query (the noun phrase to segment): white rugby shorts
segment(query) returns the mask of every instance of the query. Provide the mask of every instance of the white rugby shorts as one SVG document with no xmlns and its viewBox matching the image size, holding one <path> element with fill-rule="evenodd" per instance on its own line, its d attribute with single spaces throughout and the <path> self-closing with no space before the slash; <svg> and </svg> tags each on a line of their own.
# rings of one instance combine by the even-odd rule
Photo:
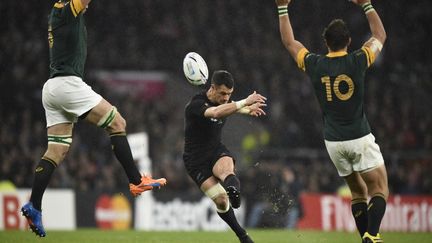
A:
<svg viewBox="0 0 432 243">
<path fill-rule="evenodd" d="M 73 123 L 77 122 L 79 116 L 90 110 L 100 103 L 103 97 L 98 94 L 80 78 L 75 76 L 60 76 L 47 80 L 45 83 L 42 90 L 42 103 L 45 111 L 47 126 L 48 127 L 58 124 L 71 122 Z"/>
<path fill-rule="evenodd" d="M 337 169 L 338 173 L 342 178 L 349 175 L 355 171 L 362 173 L 369 171 L 385 163 L 381 153 L 378 145 L 375 141 L 375 137 L 370 132 L 369 134 L 357 139 L 352 140 L 340 141 L 329 141 L 325 140 L 325 145 L 332 161 Z"/>
</svg>

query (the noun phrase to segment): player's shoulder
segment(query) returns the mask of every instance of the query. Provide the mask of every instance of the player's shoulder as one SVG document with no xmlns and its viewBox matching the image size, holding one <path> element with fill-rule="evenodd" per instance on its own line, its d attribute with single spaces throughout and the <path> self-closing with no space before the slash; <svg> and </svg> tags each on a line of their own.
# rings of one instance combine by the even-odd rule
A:
<svg viewBox="0 0 432 243">
<path fill-rule="evenodd" d="M 352 57 L 357 57 L 363 55 L 365 55 L 365 53 L 363 49 L 364 48 L 359 48 L 361 49 L 357 49 L 349 53 L 349 56 Z"/>
<path fill-rule="evenodd" d="M 367 50 L 363 47 L 359 49 L 357 49 L 349 53 L 348 58 L 352 61 L 356 63 L 362 62 L 364 60 L 368 61 L 369 64 L 370 60 L 370 55 Z"/>
<path fill-rule="evenodd" d="M 194 95 L 191 99 L 191 101 L 198 100 L 206 100 L 208 99 L 206 93 L 206 92 L 207 91 L 203 90 L 199 92 Z"/>
<path fill-rule="evenodd" d="M 312 52 L 307 52 L 309 53 L 306 53 L 304 60 L 308 62 L 313 61 L 318 61 L 326 58 L 326 56 L 324 55 Z"/>
<path fill-rule="evenodd" d="M 190 106 L 195 103 L 204 102 L 206 102 L 207 98 L 206 93 L 205 91 L 201 91 L 193 95 L 189 101 L 186 105 L 186 108 Z"/>
</svg>

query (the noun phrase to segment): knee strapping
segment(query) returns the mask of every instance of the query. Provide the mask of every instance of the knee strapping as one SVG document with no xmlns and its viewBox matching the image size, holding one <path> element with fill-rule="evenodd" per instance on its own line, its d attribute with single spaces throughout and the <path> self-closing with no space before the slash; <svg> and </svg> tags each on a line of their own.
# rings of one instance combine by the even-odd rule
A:
<svg viewBox="0 0 432 243">
<path fill-rule="evenodd" d="M 217 184 L 205 191 L 205 195 L 211 199 L 213 200 L 220 196 L 227 195 L 226 191 L 225 190 L 222 186 L 220 183 Z M 229 209 L 229 202 L 227 202 L 226 207 L 225 209 L 221 209 L 217 208 L 217 212 L 222 213 L 224 213 L 228 211 Z"/>
<path fill-rule="evenodd" d="M 219 184 L 217 184 L 210 188 L 206 191 L 205 190 L 205 195 L 209 197 L 209 198 L 213 200 L 217 197 L 221 195 L 227 195 L 227 194 L 224 188 L 218 183 Z"/>
<path fill-rule="evenodd" d="M 114 105 L 111 110 L 108 112 L 98 121 L 97 126 L 98 126 L 105 129 L 106 128 L 110 126 L 114 120 L 115 117 L 117 113 L 117 109 Z"/>
<path fill-rule="evenodd" d="M 69 147 L 72 143 L 72 135 L 54 135 L 48 134 L 48 144 L 55 144 L 60 145 L 67 146 Z"/>
</svg>

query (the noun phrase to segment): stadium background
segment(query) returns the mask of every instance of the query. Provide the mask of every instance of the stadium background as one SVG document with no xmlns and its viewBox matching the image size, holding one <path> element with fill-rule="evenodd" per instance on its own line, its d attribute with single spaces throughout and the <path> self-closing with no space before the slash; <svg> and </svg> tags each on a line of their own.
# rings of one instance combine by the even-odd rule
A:
<svg viewBox="0 0 432 243">
<path fill-rule="evenodd" d="M 97 91 L 118 107 L 128 122 L 128 133 L 145 132 L 149 135 L 149 152 L 154 176 L 168 178 L 169 186 L 154 193 L 156 198 L 164 200 L 171 195 L 185 195 L 198 201 L 200 193 L 186 174 L 181 160 L 184 105 L 190 96 L 200 89 L 188 85 L 182 75 L 182 60 L 187 51 L 199 52 L 207 62 L 210 72 L 219 69 L 228 69 L 236 79 L 235 100 L 257 90 L 269 98 L 268 117 L 261 119 L 252 119 L 238 116 L 229 119 L 225 132 L 225 142 L 236 155 L 239 174 L 241 178 L 246 205 L 245 223 L 249 227 L 286 227 L 290 213 L 298 209 L 301 216 L 305 213 L 299 205 L 299 194 L 304 193 L 344 194 L 343 182 L 337 175 L 324 149 L 321 132 L 322 122 L 318 105 L 311 86 L 305 75 L 300 72 L 280 42 L 274 1 L 217 1 L 201 0 L 179 1 L 95 1 L 90 4 L 86 17 L 89 42 L 85 80 Z M 431 50 L 428 46 L 430 38 L 431 1 L 421 0 L 414 3 L 407 1 L 375 1 L 374 5 L 379 12 L 386 28 L 388 37 L 383 53 L 368 74 L 366 92 L 366 113 L 386 161 L 391 194 L 429 196 L 432 192 L 432 103 L 430 99 L 432 70 Z M 0 180 L 10 181 L 17 188 L 31 188 L 33 169 L 46 147 L 44 115 L 40 99 L 40 90 L 48 75 L 47 16 L 54 1 L 1 1 L 0 6 L 0 98 Z M 90 196 L 127 190 L 127 180 L 119 164 L 112 155 L 108 139 L 103 132 L 86 124 L 77 124 L 74 134 L 74 143 L 67 158 L 57 170 L 50 184 L 50 188 L 74 189 L 77 198 L 86 198 Z M 326 51 L 321 40 L 321 31 L 332 18 L 341 17 L 347 22 L 352 32 L 352 50 L 359 47 L 369 37 L 368 26 L 361 10 L 345 1 L 309 1 L 293 1 L 290 11 L 296 36 L 311 50 L 322 53 Z M 139 90 L 124 85 L 115 71 L 132 71 L 133 84 L 139 83 Z M 95 225 L 94 218 L 78 215 L 77 219 L 88 217 L 83 226 Z M 108 78 L 100 73 L 113 72 Z"/>
</svg>

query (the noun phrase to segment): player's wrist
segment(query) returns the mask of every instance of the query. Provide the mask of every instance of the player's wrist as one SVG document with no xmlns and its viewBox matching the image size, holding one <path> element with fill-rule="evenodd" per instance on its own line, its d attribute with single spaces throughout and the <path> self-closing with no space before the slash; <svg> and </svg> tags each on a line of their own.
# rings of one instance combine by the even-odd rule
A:
<svg viewBox="0 0 432 243">
<path fill-rule="evenodd" d="M 236 101 L 235 103 L 237 110 L 241 109 L 246 106 L 246 99 L 242 99 L 244 100 Z"/>
<path fill-rule="evenodd" d="M 237 110 L 238 113 L 247 115 L 248 114 L 249 114 L 251 110 L 246 106 L 247 107 L 244 107 L 240 109 Z"/>
<path fill-rule="evenodd" d="M 288 5 L 278 5 L 278 16 L 280 17 L 289 15 L 288 14 Z"/>
<path fill-rule="evenodd" d="M 366 2 L 361 5 L 361 6 L 365 14 L 367 14 L 371 12 L 375 11 L 375 10 L 372 4 L 370 3 L 372 2 Z"/>
</svg>

